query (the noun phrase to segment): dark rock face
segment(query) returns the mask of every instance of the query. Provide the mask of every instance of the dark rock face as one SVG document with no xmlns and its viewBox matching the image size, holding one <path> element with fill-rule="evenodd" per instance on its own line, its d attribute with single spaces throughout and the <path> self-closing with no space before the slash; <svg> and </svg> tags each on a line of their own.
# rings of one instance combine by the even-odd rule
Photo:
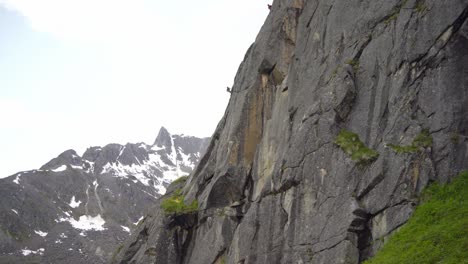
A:
<svg viewBox="0 0 468 264">
<path fill-rule="evenodd" d="M 388 235 L 410 218 L 418 194 L 429 181 L 446 181 L 468 167 L 468 0 L 386 1 L 329 1 L 275 0 L 271 12 L 255 42 L 250 48 L 239 68 L 228 107 L 212 138 L 206 154 L 184 187 L 186 202 L 198 199 L 200 206 L 196 223 L 171 225 L 175 217 L 164 215 L 157 205 L 127 242 L 117 258 L 116 263 L 186 263 L 194 264 L 217 263 L 349 263 L 359 263 L 374 254 Z M 356 133 L 364 145 L 378 152 L 377 159 L 360 166 L 334 142 L 342 128 Z M 389 144 L 407 146 L 427 129 L 431 143 L 412 151 L 398 151 Z"/>
<path fill-rule="evenodd" d="M 190 173 L 198 162 L 200 157 L 205 151 L 209 140 L 179 135 L 172 135 L 163 127 L 158 135 L 164 134 L 165 140 L 169 140 L 170 145 L 147 145 L 143 143 L 122 145 L 110 144 L 104 147 L 91 147 L 81 157 L 73 150 L 67 150 L 37 170 L 21 172 L 7 178 L 0 179 L 0 192 L 2 196 L 0 200 L 0 263 L 108 263 L 121 247 L 121 243 L 132 233 L 134 228 L 143 218 L 149 206 L 153 205 L 174 179 Z"/>
</svg>

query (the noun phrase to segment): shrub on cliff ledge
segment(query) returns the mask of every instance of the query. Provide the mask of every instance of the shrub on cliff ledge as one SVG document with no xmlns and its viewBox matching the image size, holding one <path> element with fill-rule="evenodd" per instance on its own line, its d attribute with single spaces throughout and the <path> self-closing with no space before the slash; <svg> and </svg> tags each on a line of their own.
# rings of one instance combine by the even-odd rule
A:
<svg viewBox="0 0 468 264">
<path fill-rule="evenodd" d="M 190 205 L 186 205 L 184 202 L 185 197 L 182 193 L 181 189 L 178 189 L 169 197 L 165 199 L 161 202 L 161 207 L 167 215 L 168 214 L 184 214 L 194 212 L 198 210 L 198 201 L 193 201 Z"/>
<path fill-rule="evenodd" d="M 365 146 L 363 142 L 361 142 L 357 134 L 347 130 L 343 129 L 338 135 L 335 140 L 335 144 L 336 144 L 346 153 L 351 156 L 351 159 L 359 164 L 364 165 L 370 163 L 375 160 L 376 160 L 379 155 L 376 151 L 369 148 Z"/>
<path fill-rule="evenodd" d="M 413 215 L 408 222 L 393 236 L 389 240 L 375 257 L 365 262 L 365 264 L 427 264 L 438 263 L 451 264 L 468 263 L 468 171 L 461 173 L 451 184 L 444 185 L 433 184 L 423 192 L 422 199 L 422 204 L 417 207 Z"/>
</svg>

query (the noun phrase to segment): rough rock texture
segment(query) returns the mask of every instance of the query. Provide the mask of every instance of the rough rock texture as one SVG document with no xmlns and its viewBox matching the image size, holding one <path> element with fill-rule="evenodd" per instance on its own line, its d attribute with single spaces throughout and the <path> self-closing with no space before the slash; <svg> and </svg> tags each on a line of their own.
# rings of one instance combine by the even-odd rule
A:
<svg viewBox="0 0 468 264">
<path fill-rule="evenodd" d="M 0 179 L 0 263 L 108 263 L 120 247 L 123 240 L 127 238 L 146 212 L 164 192 L 173 179 L 190 173 L 207 147 L 209 139 L 170 134 L 166 129 L 162 128 L 154 145 L 147 145 L 142 143 L 121 145 L 117 144 L 110 144 L 104 147 L 93 147 L 88 149 L 81 158 L 74 150 L 67 150 L 37 170 L 21 172 L 4 179 Z"/>
<path fill-rule="evenodd" d="M 207 152 L 183 189 L 188 203 L 197 198 L 200 205 L 198 213 L 174 216 L 165 214 L 157 205 L 126 244 L 117 259 L 118 263 L 188 263 L 192 264 L 249 263 L 359 263 L 376 252 L 390 233 L 407 221 L 413 210 L 418 192 L 431 181 L 438 180 L 444 182 L 468 167 L 468 0 L 370 0 L 330 1 L 276 0 L 268 17 L 255 42 L 248 51 L 238 71 L 228 107 L 213 136 Z M 374 162 L 358 165 L 334 141 L 342 128 L 356 133 L 364 144 L 380 154 Z M 427 129 L 433 142 L 412 152 L 395 151 L 389 144 L 404 146 L 409 145 Z"/>
</svg>

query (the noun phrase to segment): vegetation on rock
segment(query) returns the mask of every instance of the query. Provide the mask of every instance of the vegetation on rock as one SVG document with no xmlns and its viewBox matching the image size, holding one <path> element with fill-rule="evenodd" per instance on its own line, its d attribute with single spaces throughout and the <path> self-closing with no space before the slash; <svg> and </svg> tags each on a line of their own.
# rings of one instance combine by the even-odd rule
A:
<svg viewBox="0 0 468 264">
<path fill-rule="evenodd" d="M 338 135 L 335 140 L 335 144 L 342 148 L 344 152 L 351 156 L 351 159 L 359 164 L 364 165 L 369 163 L 377 159 L 379 155 L 376 151 L 369 148 L 365 146 L 363 142 L 362 143 L 357 134 L 347 130 L 343 129 Z"/>
<path fill-rule="evenodd" d="M 392 144 L 388 144 L 388 147 L 392 148 L 395 152 L 400 153 L 415 153 L 419 151 L 423 148 L 424 148 L 432 146 L 433 140 L 428 130 L 423 130 L 422 132 L 418 134 L 410 145 L 403 146 L 399 145 Z"/>
<path fill-rule="evenodd" d="M 414 264 L 412 263 L 425 264 L 440 263 L 449 264 L 468 263 L 468 171 L 465 171 L 455 178 L 452 183 L 443 185 L 439 184 L 433 184 L 424 191 L 421 197 L 421 203 L 416 209 L 413 215 L 410 219 L 399 231 L 394 234 L 375 257 L 365 262 L 365 264 Z"/>
<path fill-rule="evenodd" d="M 198 210 L 198 201 L 194 200 L 190 205 L 186 205 L 184 202 L 185 197 L 182 193 L 182 189 L 178 189 L 169 197 L 165 199 L 161 202 L 161 207 L 167 215 L 168 214 L 184 214 L 194 212 Z"/>
</svg>

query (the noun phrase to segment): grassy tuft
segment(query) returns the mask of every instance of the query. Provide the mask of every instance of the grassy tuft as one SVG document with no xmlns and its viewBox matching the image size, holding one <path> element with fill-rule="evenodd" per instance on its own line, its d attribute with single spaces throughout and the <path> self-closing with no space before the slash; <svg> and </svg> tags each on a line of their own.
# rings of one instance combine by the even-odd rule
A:
<svg viewBox="0 0 468 264">
<path fill-rule="evenodd" d="M 399 231 L 395 233 L 378 253 L 375 257 L 363 263 L 366 264 L 431 264 L 435 263 L 452 264 L 468 263 L 468 171 L 465 171 L 455 178 L 452 183 L 444 185 L 438 184 L 433 184 L 424 191 L 421 197 L 421 203 L 416 209 L 413 215 L 408 222 Z"/>
<path fill-rule="evenodd" d="M 360 68 L 360 64 L 358 59 L 349 59 L 351 60 L 347 60 L 345 63 L 351 66 L 352 66 L 353 69 L 356 73 Z"/>
<path fill-rule="evenodd" d="M 161 202 L 161 207 L 167 215 L 168 214 L 185 214 L 195 212 L 198 210 L 198 201 L 194 200 L 190 205 L 186 205 L 184 202 L 185 197 L 182 193 L 181 189 L 178 189 L 169 197 L 165 199 Z"/>
<path fill-rule="evenodd" d="M 403 146 L 399 145 L 392 144 L 388 144 L 388 147 L 392 148 L 395 152 L 400 153 L 415 153 L 419 151 L 423 148 L 431 147 L 433 143 L 433 140 L 428 130 L 424 129 L 421 133 L 418 134 L 410 145 Z"/>
<path fill-rule="evenodd" d="M 369 148 L 364 145 L 360 140 L 357 134 L 347 130 L 343 129 L 338 135 L 335 140 L 335 144 L 341 147 L 344 152 L 351 156 L 351 159 L 361 165 L 365 165 L 370 163 L 377 159 L 379 155 L 376 151 Z"/>
</svg>

